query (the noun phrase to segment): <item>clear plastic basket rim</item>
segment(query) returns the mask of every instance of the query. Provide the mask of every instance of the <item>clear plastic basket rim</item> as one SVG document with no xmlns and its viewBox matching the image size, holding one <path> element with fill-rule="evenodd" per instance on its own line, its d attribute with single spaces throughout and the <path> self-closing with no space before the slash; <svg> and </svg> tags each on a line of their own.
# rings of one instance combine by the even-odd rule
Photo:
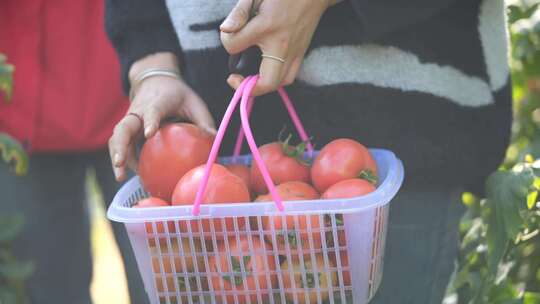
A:
<svg viewBox="0 0 540 304">
<path fill-rule="evenodd" d="M 402 162 L 390 151 L 382 149 L 369 149 L 378 165 L 380 181 L 376 191 L 363 196 L 345 199 L 294 201 L 284 202 L 285 210 L 281 213 L 276 207 L 274 202 L 270 202 L 217 204 L 201 204 L 201 211 L 199 216 L 192 216 L 192 206 L 174 206 L 150 208 L 135 208 L 125 207 L 124 203 L 142 186 L 137 175 L 124 184 L 115 196 L 107 212 L 107 217 L 112 221 L 127 223 L 138 223 L 146 221 L 183 220 L 225 217 L 261 216 L 280 215 L 314 215 L 330 213 L 354 213 L 388 204 L 397 193 L 404 179 L 404 171 Z M 229 157 L 219 159 L 226 163 L 231 161 Z M 250 159 L 249 154 L 236 159 Z"/>
</svg>

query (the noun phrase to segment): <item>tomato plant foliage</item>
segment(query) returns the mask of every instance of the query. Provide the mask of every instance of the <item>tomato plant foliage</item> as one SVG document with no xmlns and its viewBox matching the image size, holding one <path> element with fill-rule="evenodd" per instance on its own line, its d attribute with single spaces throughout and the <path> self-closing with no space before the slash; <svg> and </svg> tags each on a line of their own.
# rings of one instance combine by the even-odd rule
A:
<svg viewBox="0 0 540 304">
<path fill-rule="evenodd" d="M 509 304 L 514 303 L 533 304 L 540 303 L 540 205 L 537 200 L 540 187 L 540 160 L 534 160 L 540 157 L 540 1 L 508 0 L 509 22 L 512 45 L 512 54 L 511 61 L 513 80 L 514 106 L 514 122 L 512 140 L 506 159 L 500 169 L 490 175 L 485 184 L 485 198 L 478 198 L 469 193 L 463 194 L 463 202 L 467 206 L 467 210 L 459 225 L 461 243 L 457 263 L 457 268 L 448 287 L 448 293 L 444 303 L 472 303 Z"/>
</svg>

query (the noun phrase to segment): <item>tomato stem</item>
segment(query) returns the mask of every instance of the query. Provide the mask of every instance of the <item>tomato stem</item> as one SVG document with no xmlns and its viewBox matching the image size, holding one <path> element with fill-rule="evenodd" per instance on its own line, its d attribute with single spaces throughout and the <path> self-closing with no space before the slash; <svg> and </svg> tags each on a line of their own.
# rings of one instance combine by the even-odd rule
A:
<svg viewBox="0 0 540 304">
<path fill-rule="evenodd" d="M 293 158 L 302 165 L 309 166 L 309 162 L 308 164 L 304 159 L 304 154 L 306 150 L 307 145 L 307 141 L 304 141 L 299 144 L 295 146 L 290 144 L 290 139 L 291 141 L 292 136 L 290 133 L 285 140 L 280 142 L 282 146 L 282 150 L 285 155 L 289 157 Z"/>
<path fill-rule="evenodd" d="M 374 185 L 376 185 L 378 181 L 378 177 L 377 176 L 372 170 L 368 169 L 364 169 L 359 173 L 358 178 L 363 179 L 369 182 Z"/>
</svg>

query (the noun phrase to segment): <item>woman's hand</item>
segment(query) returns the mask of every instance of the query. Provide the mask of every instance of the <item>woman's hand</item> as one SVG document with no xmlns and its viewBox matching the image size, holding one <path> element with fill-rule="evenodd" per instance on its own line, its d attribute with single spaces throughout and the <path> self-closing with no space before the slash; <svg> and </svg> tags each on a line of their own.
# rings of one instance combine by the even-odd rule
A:
<svg viewBox="0 0 540 304">
<path fill-rule="evenodd" d="M 161 121 L 167 118 L 180 118 L 188 120 L 211 133 L 215 133 L 215 127 L 213 119 L 204 101 L 186 84 L 180 79 L 164 76 L 156 76 L 145 79 L 137 88 L 127 115 L 115 126 L 113 134 L 109 141 L 109 150 L 115 176 L 118 181 L 126 179 L 126 165 L 136 171 L 137 163 L 135 156 L 135 146 L 137 139 L 143 135 L 148 138 L 154 135 L 159 128 Z M 177 69 L 175 56 L 168 53 L 160 53 L 142 59 L 134 64 L 130 70 L 130 79 L 133 80 L 139 72 L 149 68 L 166 68 L 172 70 Z"/>
<path fill-rule="evenodd" d="M 254 91 L 254 95 L 261 95 L 275 90 L 280 86 L 291 84 L 295 79 L 313 35 L 320 19 L 326 9 L 337 2 L 337 0 L 264 0 L 239 0 L 237 4 L 220 27 L 222 43 L 229 54 L 237 54 L 254 45 L 259 46 L 263 54 L 283 59 L 284 63 L 274 58 L 263 57 L 259 71 L 260 77 Z M 239 74 L 231 74 L 227 80 L 229 84 L 236 89 L 244 78 Z M 252 5 L 259 8 L 257 14 L 254 18 L 248 21 Z"/>
</svg>

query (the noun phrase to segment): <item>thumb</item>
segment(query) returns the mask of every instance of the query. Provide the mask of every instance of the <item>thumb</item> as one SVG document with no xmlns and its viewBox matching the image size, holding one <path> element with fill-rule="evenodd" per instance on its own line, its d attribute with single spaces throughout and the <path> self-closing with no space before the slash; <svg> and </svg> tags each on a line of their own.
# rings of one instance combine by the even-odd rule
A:
<svg viewBox="0 0 540 304">
<path fill-rule="evenodd" d="M 184 106 L 185 114 L 189 120 L 193 122 L 196 125 L 208 132 L 214 135 L 217 133 L 214 120 L 205 103 L 200 97 L 195 94 L 191 94 L 187 96 L 184 102 Z"/>
<path fill-rule="evenodd" d="M 220 31 L 227 33 L 233 33 L 238 31 L 243 28 L 248 21 L 252 7 L 254 0 L 239 0 L 236 5 L 223 22 L 220 26 Z"/>
</svg>

